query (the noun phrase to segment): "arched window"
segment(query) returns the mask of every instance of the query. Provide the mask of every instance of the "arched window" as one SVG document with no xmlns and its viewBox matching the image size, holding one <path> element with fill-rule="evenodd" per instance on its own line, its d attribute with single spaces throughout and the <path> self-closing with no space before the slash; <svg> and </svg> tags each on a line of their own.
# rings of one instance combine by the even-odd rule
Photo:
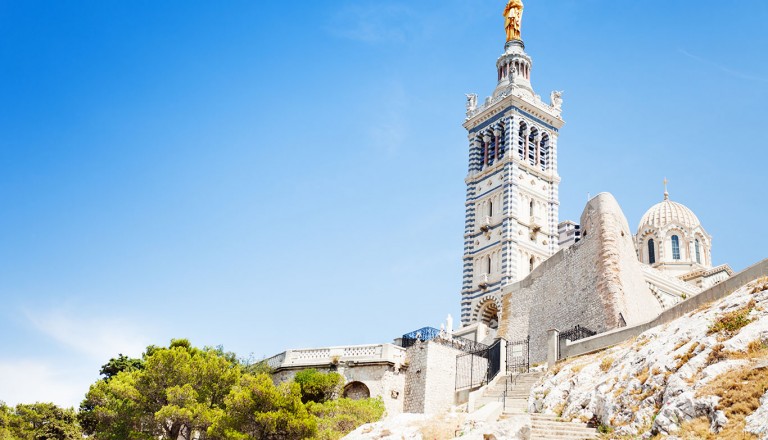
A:
<svg viewBox="0 0 768 440">
<path fill-rule="evenodd" d="M 700 245 L 699 241 L 697 238 L 695 241 L 695 251 L 696 259 L 697 263 L 701 264 Z"/>
<path fill-rule="evenodd" d="M 499 127 L 499 132 L 497 144 L 496 149 L 496 155 L 498 159 L 504 157 L 505 147 L 505 133 L 504 124 L 502 123 Z"/>
<path fill-rule="evenodd" d="M 534 270 L 535 266 L 535 260 L 533 256 L 530 258 L 529 265 L 529 272 L 531 272 Z"/>
<path fill-rule="evenodd" d="M 534 217 L 534 202 L 532 199 L 530 202 L 529 209 L 531 218 L 532 217 Z"/>
<path fill-rule="evenodd" d="M 547 134 L 543 134 L 540 144 L 540 165 L 542 170 L 546 170 L 549 160 L 549 137 Z"/>
<path fill-rule="evenodd" d="M 531 166 L 536 164 L 538 152 L 538 144 L 537 146 L 538 138 L 538 130 L 535 128 L 531 128 L 530 133 L 528 139 L 528 160 Z"/>
<path fill-rule="evenodd" d="M 655 249 L 654 240 L 649 238 L 648 243 L 648 263 L 651 264 L 655 264 L 656 260 L 655 255 Z"/>
<path fill-rule="evenodd" d="M 486 257 L 486 272 L 487 274 L 491 274 L 491 267 L 492 269 L 491 262 L 491 256 L 487 256 L 489 257 Z"/>
<path fill-rule="evenodd" d="M 488 206 L 488 210 L 487 210 L 489 218 L 493 216 L 493 201 L 491 200 L 489 200 Z"/>
<path fill-rule="evenodd" d="M 672 254 L 673 260 L 679 260 L 681 259 L 679 243 L 679 239 L 677 235 L 673 235 L 671 238 L 672 250 Z"/>
<path fill-rule="evenodd" d="M 518 152 L 520 160 L 525 158 L 526 145 L 527 127 L 525 122 L 520 121 L 519 131 Z"/>
</svg>

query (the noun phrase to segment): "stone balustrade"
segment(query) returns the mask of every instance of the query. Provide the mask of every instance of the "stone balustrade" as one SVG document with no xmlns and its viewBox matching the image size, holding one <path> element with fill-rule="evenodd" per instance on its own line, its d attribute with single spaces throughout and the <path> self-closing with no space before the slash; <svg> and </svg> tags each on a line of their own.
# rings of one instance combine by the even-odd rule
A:
<svg viewBox="0 0 768 440">
<path fill-rule="evenodd" d="M 371 345 L 361 345 L 303 349 L 288 350 L 266 360 L 267 364 L 273 369 L 320 366 L 326 366 L 331 364 L 355 362 L 360 363 L 379 363 L 384 362 L 396 365 L 402 365 L 405 361 L 405 349 L 391 344 L 373 344 Z"/>
</svg>

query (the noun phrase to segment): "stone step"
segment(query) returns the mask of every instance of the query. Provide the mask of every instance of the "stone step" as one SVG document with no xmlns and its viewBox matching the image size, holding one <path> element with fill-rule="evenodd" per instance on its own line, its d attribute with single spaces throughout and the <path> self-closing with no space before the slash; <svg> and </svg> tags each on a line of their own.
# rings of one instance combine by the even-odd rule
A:
<svg viewBox="0 0 768 440">
<path fill-rule="evenodd" d="M 582 429 L 594 429 L 589 427 L 584 423 L 572 422 L 552 420 L 548 420 L 536 419 L 532 417 L 532 422 L 534 427 L 540 427 L 544 428 L 549 427 L 557 428 L 562 427 L 568 427 Z"/>
<path fill-rule="evenodd" d="M 563 421 L 560 425 L 556 423 L 545 425 L 538 424 L 534 421 L 532 428 L 544 431 L 561 432 L 572 432 L 593 433 L 595 432 L 594 428 L 589 428 L 585 426 L 580 426 L 571 424 Z"/>
<path fill-rule="evenodd" d="M 561 432 L 538 430 L 534 428 L 531 431 L 531 439 L 543 439 L 574 440 L 578 440 L 593 439 L 598 437 L 597 431 L 587 433 L 583 432 Z"/>
</svg>

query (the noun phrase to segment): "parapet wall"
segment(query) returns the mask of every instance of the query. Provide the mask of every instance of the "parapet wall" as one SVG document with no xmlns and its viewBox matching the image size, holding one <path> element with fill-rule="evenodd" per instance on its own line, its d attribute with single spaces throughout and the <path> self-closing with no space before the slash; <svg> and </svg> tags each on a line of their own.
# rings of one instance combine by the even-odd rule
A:
<svg viewBox="0 0 768 440">
<path fill-rule="evenodd" d="M 552 256 L 538 267 L 525 279 L 502 289 L 502 312 L 498 335 L 510 341 L 522 339 L 530 335 L 530 362 L 537 363 L 547 360 L 547 331 L 551 329 L 566 330 L 579 325 L 601 333 L 625 325 L 631 325 L 646 321 L 661 313 L 662 307 L 649 289 L 643 276 L 626 219 L 613 196 L 604 192 L 589 201 L 581 218 L 583 237 L 579 243 Z"/>
<path fill-rule="evenodd" d="M 666 324 L 711 302 L 723 298 L 736 290 L 752 281 L 768 275 L 768 259 L 754 265 L 693 297 L 686 300 L 664 311 L 656 318 L 641 324 L 618 329 L 574 342 L 561 347 L 560 357 L 564 358 L 576 356 L 603 349 L 617 344 L 639 335 L 652 328 Z"/>
</svg>

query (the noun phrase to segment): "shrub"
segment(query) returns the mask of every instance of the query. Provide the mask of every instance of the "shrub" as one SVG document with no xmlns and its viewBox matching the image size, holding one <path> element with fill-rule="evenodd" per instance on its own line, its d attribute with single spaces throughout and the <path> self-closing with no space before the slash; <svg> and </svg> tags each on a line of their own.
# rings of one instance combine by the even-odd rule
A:
<svg viewBox="0 0 768 440">
<path fill-rule="evenodd" d="M 320 440 L 337 440 L 362 425 L 377 421 L 383 416 L 385 409 L 382 398 L 374 398 L 355 400 L 344 398 L 330 400 L 323 403 L 309 402 L 307 406 L 308 411 L 316 418 L 318 430 L 315 439 Z"/>
<path fill-rule="evenodd" d="M 600 365 L 600 369 L 604 372 L 607 372 L 611 367 L 613 363 L 614 359 L 611 357 L 607 357 L 603 358 Z"/>
<path fill-rule="evenodd" d="M 753 321 L 748 317 L 755 305 L 754 299 L 744 307 L 721 315 L 708 329 L 708 334 L 723 332 L 734 333 Z"/>
<path fill-rule="evenodd" d="M 300 385 L 301 391 L 301 399 L 303 403 L 312 402 L 322 403 L 332 399 L 339 395 L 344 380 L 341 375 L 335 372 L 325 373 L 320 372 L 314 369 L 307 369 L 297 373 L 294 378 L 294 382 Z"/>
</svg>

